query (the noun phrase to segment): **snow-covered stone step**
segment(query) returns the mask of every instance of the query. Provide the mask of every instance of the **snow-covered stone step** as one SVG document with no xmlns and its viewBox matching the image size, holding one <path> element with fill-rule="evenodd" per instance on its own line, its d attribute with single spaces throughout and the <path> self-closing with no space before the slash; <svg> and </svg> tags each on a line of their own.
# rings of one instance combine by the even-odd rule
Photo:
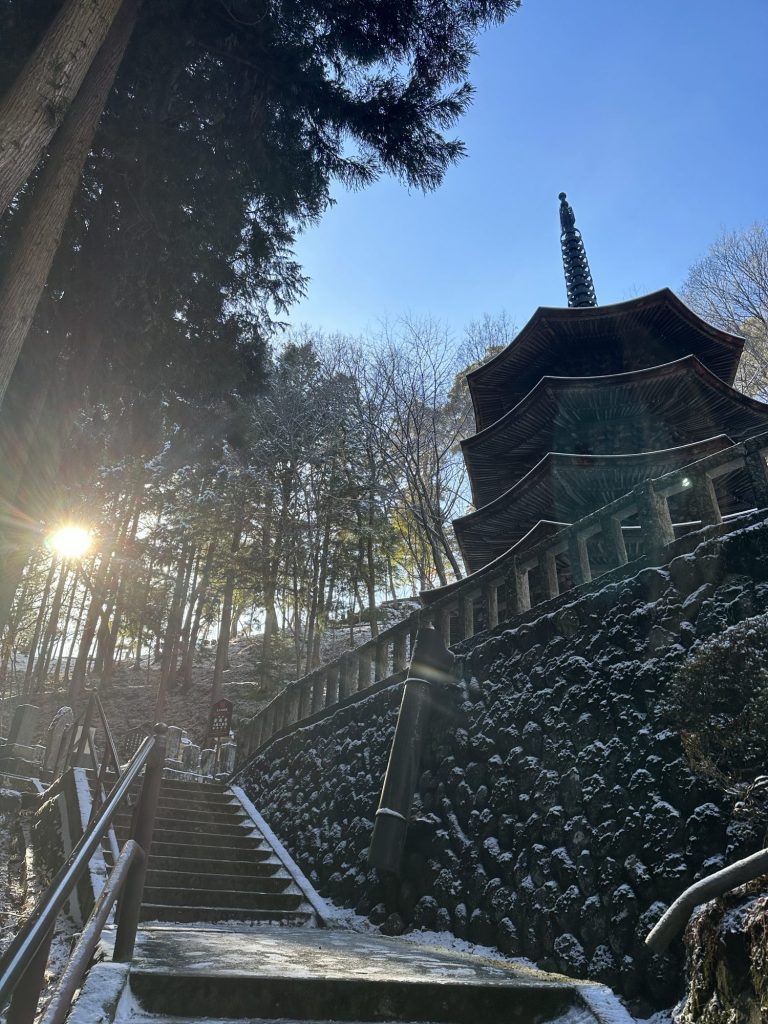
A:
<svg viewBox="0 0 768 1024">
<path fill-rule="evenodd" d="M 236 890 L 240 892 L 259 893 L 284 892 L 291 884 L 291 879 L 279 865 L 268 865 L 272 873 L 254 874 L 213 874 L 208 871 L 157 870 L 151 867 L 146 876 L 146 887 L 175 888 L 190 890 L 203 890 L 212 891 Z"/>
<path fill-rule="evenodd" d="M 260 909 L 246 906 L 189 905 L 150 903 L 144 902 L 141 907 L 139 919 L 143 922 L 172 922 L 198 924 L 210 922 L 225 922 L 234 921 L 252 924 L 279 924 L 292 927 L 316 924 L 316 918 L 311 909 L 301 910 Z M 243 896 L 243 902 L 247 902 L 247 897 Z"/>
</svg>

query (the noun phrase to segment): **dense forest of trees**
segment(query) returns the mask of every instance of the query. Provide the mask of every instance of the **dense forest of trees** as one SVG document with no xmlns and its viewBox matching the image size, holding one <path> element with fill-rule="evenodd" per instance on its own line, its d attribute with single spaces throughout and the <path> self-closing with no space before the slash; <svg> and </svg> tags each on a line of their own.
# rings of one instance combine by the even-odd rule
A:
<svg viewBox="0 0 768 1024">
<path fill-rule="evenodd" d="M 211 697 L 219 696 L 230 638 L 243 629 L 262 635 L 260 659 L 266 683 L 277 653 L 296 675 L 319 663 L 321 641 L 329 622 L 363 618 L 376 634 L 383 604 L 462 576 L 462 567 L 449 523 L 466 507 L 467 497 L 459 439 L 472 431 L 472 412 L 462 372 L 514 336 L 508 318 L 501 316 L 471 324 L 458 344 L 436 322 L 406 320 L 386 326 L 377 337 L 359 340 L 300 331 L 286 337 L 270 359 L 263 386 L 250 396 L 187 407 L 184 425 L 161 409 L 148 429 L 145 403 L 82 408 L 69 444 L 46 488 L 53 514 L 41 525 L 13 602 L 4 636 L 1 671 L 10 689 L 33 696 L 45 687 L 67 686 L 76 701 L 90 672 L 110 687 L 115 665 L 159 668 L 160 686 L 190 686 L 193 656 L 200 643 L 217 642 Z M 65 523 L 89 529 L 92 544 L 83 557 L 66 559 L 51 540 Z"/>
</svg>

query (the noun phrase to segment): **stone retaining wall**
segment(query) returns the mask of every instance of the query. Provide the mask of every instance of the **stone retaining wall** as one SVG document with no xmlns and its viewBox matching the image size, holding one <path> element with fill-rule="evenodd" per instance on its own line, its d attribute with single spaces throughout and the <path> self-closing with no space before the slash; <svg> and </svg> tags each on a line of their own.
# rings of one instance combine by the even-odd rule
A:
<svg viewBox="0 0 768 1024">
<path fill-rule="evenodd" d="M 411 926 L 445 930 L 574 976 L 603 981 L 627 997 L 639 1012 L 670 1005 L 682 994 L 682 943 L 663 956 L 647 954 L 642 939 L 670 901 L 697 877 L 760 847 L 763 836 L 757 825 L 731 818 L 724 797 L 688 771 L 678 736 L 660 724 L 653 705 L 679 663 L 695 643 L 768 608 L 768 520 L 700 543 L 662 569 L 643 569 L 635 578 L 611 583 L 515 629 L 477 638 L 462 655 L 463 684 L 436 711 L 413 812 L 424 820 L 410 829 L 402 880 L 383 879 L 366 865 L 366 853 L 401 696 L 401 686 L 391 686 L 318 722 L 276 739 L 259 753 L 243 777 L 244 788 L 321 893 L 396 934 Z"/>
</svg>

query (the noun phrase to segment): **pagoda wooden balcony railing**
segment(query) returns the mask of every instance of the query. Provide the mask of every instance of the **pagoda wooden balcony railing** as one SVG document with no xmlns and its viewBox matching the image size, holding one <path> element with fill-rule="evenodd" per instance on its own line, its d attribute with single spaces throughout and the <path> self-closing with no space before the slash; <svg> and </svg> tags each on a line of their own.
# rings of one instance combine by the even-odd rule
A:
<svg viewBox="0 0 768 1024">
<path fill-rule="evenodd" d="M 541 523 L 507 552 L 462 581 L 437 591 L 425 607 L 356 648 L 287 685 L 263 710 L 239 727 L 237 775 L 250 757 L 273 737 L 351 700 L 358 700 L 403 679 L 419 625 L 434 624 L 448 645 L 454 645 L 530 611 L 534 607 L 611 571 L 663 563 L 667 546 L 689 531 L 715 525 L 758 509 L 768 508 L 768 432 L 742 442 L 638 486 L 624 496 L 600 508 L 573 524 Z M 723 485 L 735 473 L 743 507 L 736 511 L 723 513 L 718 489 L 731 500 L 735 489 Z"/>
</svg>

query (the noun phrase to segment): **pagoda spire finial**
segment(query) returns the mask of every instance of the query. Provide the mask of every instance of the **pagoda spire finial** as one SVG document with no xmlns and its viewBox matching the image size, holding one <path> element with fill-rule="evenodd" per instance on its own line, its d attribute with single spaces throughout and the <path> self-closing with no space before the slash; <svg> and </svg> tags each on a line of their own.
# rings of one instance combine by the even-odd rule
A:
<svg viewBox="0 0 768 1024">
<path fill-rule="evenodd" d="M 566 193 L 562 192 L 559 195 L 560 204 L 561 246 L 569 307 L 589 307 L 597 305 L 595 290 L 583 240 L 580 231 L 575 225 L 575 216 L 572 208 L 567 201 Z"/>
</svg>

